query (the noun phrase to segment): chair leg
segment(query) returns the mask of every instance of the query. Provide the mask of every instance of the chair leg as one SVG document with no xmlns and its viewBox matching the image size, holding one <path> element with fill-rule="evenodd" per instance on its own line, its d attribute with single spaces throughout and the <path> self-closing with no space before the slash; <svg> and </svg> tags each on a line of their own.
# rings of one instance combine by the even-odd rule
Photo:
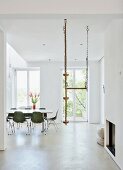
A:
<svg viewBox="0 0 123 170">
<path fill-rule="evenodd" d="M 12 134 L 15 133 L 15 125 L 13 121 L 12 126 Z"/>
<path fill-rule="evenodd" d="M 50 123 L 49 121 L 48 126 L 51 124 L 53 124 L 55 128 L 56 132 L 58 128 L 58 127 L 55 121 L 56 120 L 50 120 Z"/>
<path fill-rule="evenodd" d="M 47 131 L 49 126 L 48 125 L 48 120 L 47 119 L 45 123 L 46 125 L 46 126 Z"/>
<path fill-rule="evenodd" d="M 30 135 L 31 129 L 31 121 L 30 124 L 27 120 L 27 127 L 28 131 L 27 131 L 26 135 Z"/>
<path fill-rule="evenodd" d="M 10 120 L 8 121 L 9 125 L 9 130 L 8 135 L 12 135 L 13 131 L 12 128 L 12 124 Z M 11 130 L 11 134 L 10 132 Z"/>
<path fill-rule="evenodd" d="M 47 130 L 47 126 L 45 120 L 42 124 L 42 128 L 41 133 L 44 133 L 46 135 Z"/>
<path fill-rule="evenodd" d="M 34 131 L 35 125 L 33 122 L 30 122 L 30 126 L 32 130 L 33 129 Z"/>
<path fill-rule="evenodd" d="M 41 132 L 43 133 L 45 129 L 45 124 L 46 123 L 42 122 L 42 128 Z"/>
<path fill-rule="evenodd" d="M 44 122 L 44 134 L 46 135 L 47 130 L 47 126 L 45 120 Z"/>
<path fill-rule="evenodd" d="M 17 128 L 20 129 L 18 128 L 22 127 L 22 123 L 17 123 Z"/>
<path fill-rule="evenodd" d="M 56 130 L 56 132 L 58 128 L 56 122 L 54 121 L 53 120 L 53 124 Z"/>
<path fill-rule="evenodd" d="M 49 121 L 47 119 L 47 131 L 49 127 Z"/>
</svg>

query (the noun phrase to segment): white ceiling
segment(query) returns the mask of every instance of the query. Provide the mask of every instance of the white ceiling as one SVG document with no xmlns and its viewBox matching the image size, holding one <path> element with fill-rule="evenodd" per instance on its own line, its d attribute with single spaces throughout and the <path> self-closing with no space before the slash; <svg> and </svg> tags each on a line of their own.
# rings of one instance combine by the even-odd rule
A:
<svg viewBox="0 0 123 170">
<path fill-rule="evenodd" d="M 0 14 L 118 14 L 123 13 L 123 0 L 0 0 Z"/>
<path fill-rule="evenodd" d="M 46 18 L 41 17 L 13 18 L 0 18 L 0 26 L 6 31 L 7 35 L 7 40 L 10 45 L 27 61 L 42 61 L 42 60 L 46 61 L 50 59 L 54 61 L 62 61 L 64 57 L 64 40 L 63 29 L 64 21 L 63 17 L 44 17 Z M 85 60 L 86 54 L 86 25 L 89 25 L 90 30 L 89 33 L 89 60 L 99 60 L 104 55 L 103 50 L 103 35 L 105 30 L 109 23 L 112 19 L 112 17 L 100 16 L 96 16 L 86 15 L 82 17 L 69 17 L 67 24 L 67 44 L 68 60 L 74 61 L 75 59 L 80 60 Z M 84 45 L 79 45 L 82 43 Z"/>
</svg>

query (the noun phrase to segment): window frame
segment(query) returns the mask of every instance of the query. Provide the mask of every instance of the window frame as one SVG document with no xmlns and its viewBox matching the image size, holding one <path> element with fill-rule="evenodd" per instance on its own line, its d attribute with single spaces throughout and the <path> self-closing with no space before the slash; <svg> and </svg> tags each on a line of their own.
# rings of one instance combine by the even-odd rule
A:
<svg viewBox="0 0 123 170">
<path fill-rule="evenodd" d="M 68 115 L 68 118 L 70 121 L 77 122 L 77 121 L 88 122 L 88 103 L 87 105 L 88 99 L 88 95 L 86 92 L 86 116 L 84 120 L 82 117 L 77 117 L 75 113 L 76 109 L 76 100 L 75 93 L 76 89 L 74 90 L 73 91 L 73 95 L 72 93 L 73 97 L 73 99 L 74 103 L 73 101 L 72 115 L 70 118 Z M 67 71 L 69 70 L 73 72 L 73 87 L 75 87 L 76 79 L 76 75 L 75 74 L 76 70 L 80 70 L 85 69 L 87 68 L 84 66 L 82 67 L 69 67 L 68 66 Z M 64 106 L 64 100 L 62 100 L 62 109 Z M 64 73 L 64 69 L 62 69 L 62 75 Z M 63 120 L 64 118 L 64 109 L 63 111 Z M 63 88 L 63 84 L 62 83 L 62 88 Z M 61 89 L 63 90 L 65 89 Z"/>
<path fill-rule="evenodd" d="M 29 82 L 29 71 L 39 71 L 40 74 L 40 68 L 41 67 L 37 67 L 35 68 L 30 67 L 28 68 L 14 68 L 13 72 L 15 73 L 13 74 L 14 76 L 12 84 L 13 84 L 12 91 L 12 107 L 17 107 L 15 108 L 19 107 L 17 105 L 17 71 L 27 71 L 27 100 L 26 98 L 27 102 L 27 106 L 29 106 L 30 100 L 30 99 L 29 95 L 28 95 L 30 91 L 28 90 L 30 89 Z M 40 92 L 40 84 L 39 86 L 39 94 Z M 40 80 L 40 75 L 39 76 L 39 82 Z M 39 102 L 40 104 L 40 100 L 39 98 Z"/>
</svg>

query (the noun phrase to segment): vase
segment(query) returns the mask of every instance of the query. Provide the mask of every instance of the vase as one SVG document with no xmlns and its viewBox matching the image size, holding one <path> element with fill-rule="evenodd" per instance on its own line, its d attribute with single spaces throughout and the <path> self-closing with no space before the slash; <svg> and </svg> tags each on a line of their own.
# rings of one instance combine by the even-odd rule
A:
<svg viewBox="0 0 123 170">
<path fill-rule="evenodd" d="M 36 104 L 33 104 L 33 110 L 37 109 L 36 108 Z"/>
</svg>

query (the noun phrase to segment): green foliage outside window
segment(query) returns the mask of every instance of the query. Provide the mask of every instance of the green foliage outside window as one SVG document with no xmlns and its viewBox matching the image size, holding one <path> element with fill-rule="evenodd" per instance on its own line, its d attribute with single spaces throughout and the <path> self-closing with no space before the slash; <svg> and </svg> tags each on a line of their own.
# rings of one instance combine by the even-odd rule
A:
<svg viewBox="0 0 123 170">
<path fill-rule="evenodd" d="M 67 111 L 68 117 L 69 117 L 73 116 L 73 112 L 74 102 L 75 102 L 76 117 L 85 117 L 86 113 L 86 89 L 82 89 L 84 90 L 68 90 L 68 96 L 69 98 L 67 106 Z M 75 75 L 75 77 L 73 76 L 73 70 L 68 70 L 68 74 L 69 74 L 67 82 L 68 82 L 68 87 L 76 87 L 78 88 L 85 87 L 86 70 L 84 69 L 80 70 L 79 73 L 80 75 L 81 73 L 82 77 L 80 80 L 76 80 L 77 78 L 77 74 L 75 74 L 76 72 L 74 73 Z M 64 78 L 63 80 L 63 97 L 64 95 Z M 73 94 L 74 96 L 75 101 L 73 101 Z M 75 80 L 73 79 L 75 78 Z"/>
</svg>

